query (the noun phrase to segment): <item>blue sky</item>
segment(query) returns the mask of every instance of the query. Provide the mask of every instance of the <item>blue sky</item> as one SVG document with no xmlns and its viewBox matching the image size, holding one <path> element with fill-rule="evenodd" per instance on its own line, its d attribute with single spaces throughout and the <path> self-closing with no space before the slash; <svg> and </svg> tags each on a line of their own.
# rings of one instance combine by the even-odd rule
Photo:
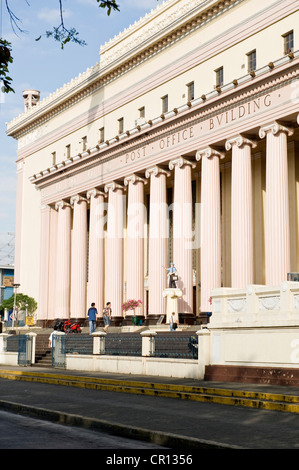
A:
<svg viewBox="0 0 299 470">
<path fill-rule="evenodd" d="M 161 4 L 163 0 L 117 0 L 120 7 L 120 12 L 114 12 L 108 17 L 104 9 L 98 7 L 96 0 L 64 0 L 64 17 L 66 27 L 75 27 L 79 33 L 79 38 L 86 40 L 87 46 L 68 44 L 62 51 L 59 44 L 52 39 L 43 38 L 38 42 L 34 40 L 46 31 L 59 24 L 59 5 L 58 0 L 25 0 L 9 0 L 10 7 L 21 20 L 20 26 L 26 32 L 15 35 L 11 27 L 4 0 L 0 0 L 2 4 L 2 19 L 0 16 L 0 35 L 12 43 L 14 63 L 10 67 L 10 73 L 13 79 L 13 87 L 16 94 L 0 95 L 0 251 L 0 264 L 7 262 L 12 262 L 11 245 L 11 232 L 15 232 L 16 160 L 16 154 L 17 144 L 15 140 L 7 136 L 5 123 L 10 121 L 24 111 L 24 107 L 22 93 L 24 89 L 36 89 L 41 91 L 41 100 L 99 61 L 99 50 L 102 45 L 151 10 Z M 11 253 L 7 259 L 6 253 Z"/>
</svg>

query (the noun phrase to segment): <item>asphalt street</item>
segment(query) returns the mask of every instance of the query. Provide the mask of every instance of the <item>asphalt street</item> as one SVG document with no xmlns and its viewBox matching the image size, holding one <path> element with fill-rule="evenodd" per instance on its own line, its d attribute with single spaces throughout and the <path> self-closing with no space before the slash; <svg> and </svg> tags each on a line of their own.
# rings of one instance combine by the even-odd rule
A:
<svg viewBox="0 0 299 470">
<path fill-rule="evenodd" d="M 8 450 L 15 449 L 40 449 L 44 450 L 51 449 L 66 449 L 70 450 L 87 449 L 150 450 L 160 450 L 165 448 L 151 443 L 116 436 L 112 434 L 69 426 L 61 425 L 47 421 L 7 412 L 0 411 L 0 450 L 4 449 Z"/>
<path fill-rule="evenodd" d="M 14 380 L 0 379 L 0 400 L 4 402 L 11 402 L 26 405 L 40 411 L 35 417 L 49 418 L 43 416 L 43 410 L 87 418 L 91 420 L 97 420 L 113 425 L 109 432 L 115 435 L 122 435 L 121 426 L 134 431 L 131 437 L 139 439 L 141 429 L 159 435 L 172 435 L 182 438 L 181 449 L 184 450 L 184 444 L 189 440 L 196 439 L 198 448 L 205 447 L 204 443 L 210 444 L 211 448 L 254 449 L 299 449 L 299 419 L 298 414 L 237 406 L 232 406 L 213 403 L 202 403 L 193 401 L 154 396 L 135 395 L 131 393 L 125 393 L 79 388 L 43 383 L 25 382 Z M 160 441 L 155 444 L 163 445 Z"/>
</svg>

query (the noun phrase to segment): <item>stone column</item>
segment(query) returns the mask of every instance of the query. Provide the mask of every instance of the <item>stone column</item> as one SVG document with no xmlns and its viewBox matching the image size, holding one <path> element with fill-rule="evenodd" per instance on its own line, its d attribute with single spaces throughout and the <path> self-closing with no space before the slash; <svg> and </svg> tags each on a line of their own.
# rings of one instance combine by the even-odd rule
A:
<svg viewBox="0 0 299 470">
<path fill-rule="evenodd" d="M 232 150 L 232 168 L 231 211 L 231 284 L 233 288 L 244 288 L 253 283 L 253 210 L 252 187 L 251 150 L 257 144 L 241 135 L 238 135 L 226 141 L 226 151 Z"/>
<path fill-rule="evenodd" d="M 178 273 L 179 280 L 176 286 L 183 291 L 182 297 L 178 301 L 178 307 L 179 313 L 193 313 L 193 243 L 192 220 L 192 187 L 191 170 L 197 165 L 181 157 L 180 157 L 169 162 L 169 168 L 175 171 L 174 178 L 173 218 L 173 261 Z"/>
<path fill-rule="evenodd" d="M 58 212 L 57 243 L 56 281 L 56 314 L 57 318 L 66 319 L 70 317 L 70 278 L 71 270 L 70 272 L 71 262 L 71 205 L 63 201 L 59 201 L 55 207 Z"/>
<path fill-rule="evenodd" d="M 167 273 L 165 268 L 167 267 L 168 225 L 168 214 L 166 188 L 166 177 L 170 174 L 156 166 L 146 170 L 146 177 L 150 179 L 150 210 L 149 233 L 149 316 L 158 316 L 162 314 L 166 314 L 166 300 L 163 296 L 163 291 L 167 285 Z"/>
<path fill-rule="evenodd" d="M 266 137 L 266 143 L 267 147 L 266 154 L 266 216 L 265 239 L 266 279 L 266 284 L 270 286 L 278 286 L 283 281 L 287 279 L 287 274 L 290 270 L 290 234 L 288 180 L 287 137 L 293 135 L 293 130 L 275 122 L 261 128 L 259 134 L 261 139 Z"/>
<path fill-rule="evenodd" d="M 209 300 L 212 289 L 221 287 L 221 225 L 220 202 L 220 159 L 225 157 L 222 153 L 210 147 L 200 150 L 196 153 L 196 160 L 202 160 L 201 175 L 201 279 L 201 312 L 210 312 L 211 308 Z"/>
<path fill-rule="evenodd" d="M 23 212 L 23 194 L 24 174 L 25 160 L 17 161 L 17 170 L 16 193 L 16 224 L 15 237 L 14 270 L 14 283 L 21 283 L 21 248 L 22 234 L 23 226 L 22 228 Z"/>
<path fill-rule="evenodd" d="M 89 243 L 89 253 L 88 276 L 88 299 L 87 306 L 90 307 L 91 303 L 94 302 L 98 311 L 98 316 L 102 316 L 102 311 L 104 307 L 105 298 L 104 297 L 105 273 L 105 257 L 104 253 L 105 237 L 105 233 L 104 229 L 105 221 L 104 213 L 105 207 L 105 201 L 106 194 L 95 189 L 93 189 L 87 192 L 87 197 L 90 201 Z"/>
<path fill-rule="evenodd" d="M 123 248 L 124 226 L 125 203 L 125 199 L 123 195 L 123 187 L 115 182 L 105 185 L 105 192 L 108 193 L 108 212 L 107 235 L 106 266 L 106 301 L 111 302 L 112 314 L 113 323 L 121 321 L 122 317 L 123 289 Z"/>
<path fill-rule="evenodd" d="M 72 243 L 71 266 L 71 318 L 86 318 L 86 309 L 87 305 L 86 300 L 87 276 L 87 199 L 77 195 L 71 198 L 71 205 L 73 205 L 73 224 Z"/>
<path fill-rule="evenodd" d="M 47 205 L 43 205 L 41 208 L 41 226 L 40 235 L 41 233 L 40 242 L 41 243 L 40 250 L 40 264 L 39 287 L 38 317 L 38 321 L 43 324 L 48 318 L 48 310 L 49 288 L 50 255 L 50 222 L 51 208 Z"/>
<path fill-rule="evenodd" d="M 124 182 L 125 186 L 128 186 L 128 201 L 127 224 L 127 289 L 126 296 L 127 300 L 131 299 L 140 300 L 142 301 L 142 305 L 136 309 L 136 315 L 143 315 L 144 311 L 143 301 L 144 303 L 144 226 L 145 222 L 144 189 L 145 180 L 133 174 L 125 178 Z"/>
<path fill-rule="evenodd" d="M 49 253 L 49 273 L 48 296 L 48 320 L 52 320 L 57 318 L 56 305 L 56 287 L 57 263 L 57 255 L 56 257 L 58 242 L 58 221 L 59 215 L 58 211 L 53 208 L 50 212 L 50 224 L 49 245 L 50 249 Z"/>
</svg>

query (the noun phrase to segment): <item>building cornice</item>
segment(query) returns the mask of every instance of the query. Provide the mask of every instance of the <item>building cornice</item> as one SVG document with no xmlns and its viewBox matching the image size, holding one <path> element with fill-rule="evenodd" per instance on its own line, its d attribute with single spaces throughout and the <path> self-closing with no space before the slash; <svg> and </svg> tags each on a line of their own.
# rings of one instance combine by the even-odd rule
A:
<svg viewBox="0 0 299 470">
<path fill-rule="evenodd" d="M 7 124 L 7 134 L 17 139 L 37 126 L 42 124 L 64 110 L 85 98 L 99 89 L 163 50 L 230 9 L 245 0 L 206 0 L 202 2 L 195 0 L 183 0 L 183 7 L 170 14 L 169 9 L 174 0 L 169 0 L 161 6 L 165 17 L 156 23 L 154 28 L 148 27 L 146 37 L 138 40 L 132 40 L 129 45 L 119 48 L 115 52 L 108 51 L 114 46 L 128 33 L 129 28 L 104 46 L 104 57 L 99 62 L 41 101 L 33 108 L 20 115 Z M 161 12 L 160 6 L 148 16 L 150 21 L 156 20 Z M 141 27 L 138 22 L 132 28 L 131 34 Z"/>
<path fill-rule="evenodd" d="M 274 64 L 270 64 L 257 72 L 257 76 L 253 79 L 248 73 L 247 80 L 237 80 L 228 85 L 219 93 L 214 90 L 210 94 L 195 100 L 180 108 L 172 110 L 162 117 L 160 116 L 154 120 L 146 123 L 142 127 L 136 128 L 129 133 L 125 133 L 120 139 L 97 145 L 84 155 L 74 157 L 51 168 L 45 169 L 30 177 L 30 181 L 38 187 L 41 188 L 80 172 L 82 168 L 92 167 L 123 155 L 129 151 L 135 151 L 157 139 L 189 126 L 197 122 L 212 118 L 220 113 L 224 113 L 236 106 L 241 105 L 260 96 L 263 96 L 292 82 L 299 79 L 299 51 L 296 51 L 296 57 L 290 61 L 287 57 L 279 61 L 280 65 L 276 69 Z"/>
</svg>

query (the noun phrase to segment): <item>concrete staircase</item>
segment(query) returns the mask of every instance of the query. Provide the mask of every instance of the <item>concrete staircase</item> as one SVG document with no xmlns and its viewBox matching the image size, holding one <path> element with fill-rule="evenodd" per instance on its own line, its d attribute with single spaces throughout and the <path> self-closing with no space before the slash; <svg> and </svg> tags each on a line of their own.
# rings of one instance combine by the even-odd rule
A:
<svg viewBox="0 0 299 470">
<path fill-rule="evenodd" d="M 35 362 L 34 366 L 43 367 L 52 367 L 52 352 L 51 348 L 48 347 L 49 338 L 49 334 L 38 334 L 36 337 L 36 345 L 35 358 Z"/>
</svg>

